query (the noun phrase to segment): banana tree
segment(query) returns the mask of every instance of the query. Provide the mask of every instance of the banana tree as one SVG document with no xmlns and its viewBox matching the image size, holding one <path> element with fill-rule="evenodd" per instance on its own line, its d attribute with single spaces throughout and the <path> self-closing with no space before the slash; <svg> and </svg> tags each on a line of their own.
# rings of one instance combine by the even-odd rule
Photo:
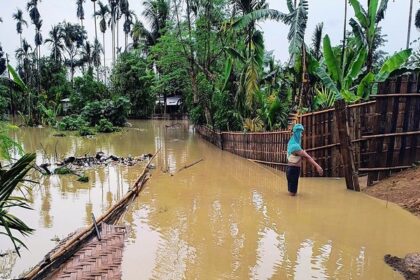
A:
<svg viewBox="0 0 420 280">
<path fill-rule="evenodd" d="M 355 35 L 359 40 L 360 44 L 364 46 L 367 50 L 367 54 L 366 65 L 368 72 L 372 70 L 373 60 L 373 56 L 375 49 L 375 36 L 378 30 L 378 24 L 384 19 L 386 10 L 387 10 L 389 0 L 381 0 L 380 4 L 378 0 L 372 0 L 368 1 L 368 10 L 366 11 L 362 6 L 358 0 L 348 0 L 353 8 L 357 22 L 355 19 L 351 18 L 349 22 L 352 28 Z"/>
<path fill-rule="evenodd" d="M 8 64 L 7 66 L 8 70 L 12 77 L 11 79 L 2 77 L 0 79 L 0 83 L 8 87 L 12 88 L 16 91 L 24 94 L 27 100 L 26 107 L 28 114 L 28 118 L 25 118 L 26 122 L 26 125 L 31 125 L 29 126 L 35 125 L 40 123 L 38 108 L 37 103 L 39 102 L 37 101 L 38 95 L 33 94 L 32 90 L 28 87 L 15 70 L 12 66 Z"/>
<path fill-rule="evenodd" d="M 354 102 L 361 99 L 368 99 L 371 94 L 375 94 L 376 88 L 373 83 L 385 81 L 393 72 L 405 64 L 411 54 L 411 49 L 404 50 L 395 54 L 387 59 L 382 66 L 378 73 L 366 72 L 364 66 L 368 57 L 368 51 L 365 46 L 361 46 L 358 50 L 356 55 L 347 60 L 347 64 L 341 67 L 339 55 L 334 50 L 331 46 L 330 37 L 325 35 L 323 42 L 324 63 L 317 66 L 314 71 L 321 81 L 324 87 L 323 93 L 327 92 L 328 96 L 326 99 L 318 93 L 318 100 L 329 100 L 328 105 L 337 99 L 343 98 L 348 102 Z M 358 85 L 354 84 L 359 81 Z"/>
</svg>

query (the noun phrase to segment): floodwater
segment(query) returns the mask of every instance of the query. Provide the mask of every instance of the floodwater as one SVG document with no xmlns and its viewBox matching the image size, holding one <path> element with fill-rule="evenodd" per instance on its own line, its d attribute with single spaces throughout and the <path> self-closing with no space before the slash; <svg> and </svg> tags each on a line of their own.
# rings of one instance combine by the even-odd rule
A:
<svg viewBox="0 0 420 280">
<path fill-rule="evenodd" d="M 49 158 L 53 162 L 56 152 L 60 155 L 79 155 L 101 151 L 119 156 L 137 155 L 161 149 L 156 160 L 156 168 L 143 191 L 124 216 L 123 222 L 130 227 L 123 258 L 123 279 L 403 279 L 383 262 L 384 254 L 403 256 L 408 252 L 420 251 L 420 220 L 397 206 L 369 197 L 364 194 L 346 191 L 343 180 L 331 179 L 302 179 L 298 197 L 287 196 L 285 178 L 283 174 L 218 149 L 196 136 L 187 124 L 166 128 L 163 121 L 133 121 L 133 128 L 111 135 L 99 135 L 91 139 L 77 137 L 57 138 L 51 136 L 54 132 L 48 129 L 23 129 L 15 134 L 24 142 L 25 151 L 37 151 L 39 163 Z M 123 195 L 135 180 L 143 166 L 127 167 L 110 166 L 96 168 L 87 172 L 91 180 L 88 184 L 76 183 L 72 176 L 54 176 L 39 179 L 42 183 L 31 191 L 34 211 L 18 211 L 21 218 L 38 231 L 25 240 L 31 251 L 22 250 L 22 258 L 0 258 L 0 275 L 6 278 L 17 275 L 40 260 L 56 243 L 50 239 L 56 236 L 62 238 L 75 229 L 90 223 L 90 211 L 97 216 Z M 8 241 L 0 237 L 0 249 L 10 247 Z M 184 167 L 201 159 L 205 159 L 188 169 Z"/>
</svg>

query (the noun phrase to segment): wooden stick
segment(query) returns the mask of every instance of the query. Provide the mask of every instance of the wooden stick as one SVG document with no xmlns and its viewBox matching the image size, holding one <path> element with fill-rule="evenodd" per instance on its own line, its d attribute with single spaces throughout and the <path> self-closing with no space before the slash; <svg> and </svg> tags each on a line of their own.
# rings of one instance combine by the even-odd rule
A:
<svg viewBox="0 0 420 280">
<path fill-rule="evenodd" d="M 248 160 L 256 163 L 269 164 L 274 165 L 285 166 L 289 165 L 287 163 L 283 163 L 271 162 L 264 161 L 251 159 L 248 159 Z"/>
<path fill-rule="evenodd" d="M 411 135 L 415 135 L 420 134 L 420 131 L 411 131 L 409 132 L 391 133 L 386 134 L 370 135 L 366 136 L 362 136 L 362 140 L 372 139 L 376 138 L 389 137 L 402 136 Z"/>
<path fill-rule="evenodd" d="M 318 147 L 309 149 L 305 149 L 305 151 L 309 152 L 311 151 L 315 151 L 319 150 L 332 148 L 338 146 L 340 146 L 340 143 L 334 143 L 336 144 L 332 144 Z"/>
<path fill-rule="evenodd" d="M 420 97 L 420 94 L 418 93 L 402 93 L 400 94 L 384 94 L 386 95 L 380 94 L 376 95 L 377 98 L 383 98 L 400 97 Z"/>
<path fill-rule="evenodd" d="M 181 172 L 182 170 L 187 169 L 203 161 L 204 161 L 203 157 L 202 159 L 196 161 L 191 164 L 187 165 L 186 165 L 178 170 L 177 173 Z"/>
<path fill-rule="evenodd" d="M 405 169 L 412 168 L 412 166 L 397 166 L 393 167 L 387 167 L 369 168 L 359 168 L 359 171 L 362 172 L 379 171 L 397 170 L 401 169 Z"/>
<path fill-rule="evenodd" d="M 217 134 L 221 134 L 238 135 L 264 135 L 271 134 L 269 135 L 278 134 L 291 134 L 291 131 L 285 130 L 280 130 L 280 131 L 262 132 L 222 132 Z M 217 133 L 216 131 L 215 133 Z"/>
</svg>

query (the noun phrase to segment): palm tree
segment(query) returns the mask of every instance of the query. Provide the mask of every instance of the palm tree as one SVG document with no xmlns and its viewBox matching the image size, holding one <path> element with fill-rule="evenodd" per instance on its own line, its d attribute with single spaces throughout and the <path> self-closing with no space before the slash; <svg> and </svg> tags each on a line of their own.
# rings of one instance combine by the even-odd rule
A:
<svg viewBox="0 0 420 280">
<path fill-rule="evenodd" d="M 102 47 L 104 56 L 103 59 L 103 66 L 106 67 L 106 60 L 105 41 L 105 33 L 107 29 L 107 21 L 110 11 L 108 6 L 100 1 L 98 2 L 99 8 L 99 10 L 95 13 L 95 17 L 100 17 L 100 24 L 99 22 L 101 32 L 103 33 L 103 43 Z M 105 73 L 105 77 L 104 81 L 106 84 L 106 71 Z"/>
<path fill-rule="evenodd" d="M 170 5 L 167 0 L 147 0 L 143 2 L 144 10 L 143 15 L 149 23 L 151 27 L 150 34 L 153 41 L 152 43 L 155 44 L 161 35 L 162 31 L 166 25 L 167 20 L 169 19 Z"/>
<path fill-rule="evenodd" d="M 419 29 L 420 29 L 420 9 L 419 9 L 416 14 L 415 23 L 416 28 Z"/>
<path fill-rule="evenodd" d="M 344 0 L 344 19 L 343 36 L 343 42 L 341 56 L 341 67 L 343 67 L 344 61 L 345 51 L 346 45 L 347 27 L 347 20 L 348 4 L 347 0 Z"/>
<path fill-rule="evenodd" d="M 25 75 L 25 83 L 27 84 L 31 84 L 31 82 L 29 79 L 29 74 L 31 67 L 31 62 L 33 54 L 32 50 L 32 46 L 24 39 L 22 41 L 22 47 L 16 50 L 16 56 L 17 60 L 21 62 L 21 68 L 22 68 Z"/>
<path fill-rule="evenodd" d="M 133 41 L 133 45 L 135 49 L 138 46 L 140 39 L 144 34 L 144 30 L 146 30 L 143 25 L 142 22 L 137 19 L 134 23 L 131 30 L 130 35 Z M 152 41 L 151 36 L 148 36 L 149 40 Z M 146 39 L 146 36 L 145 37 Z"/>
<path fill-rule="evenodd" d="M 38 51 L 37 56 L 38 54 L 38 61 L 41 58 L 40 47 L 42 45 L 43 41 L 43 39 L 41 31 L 42 26 L 43 22 L 44 21 L 40 20 L 35 24 L 36 28 L 35 41 L 35 46 L 37 47 Z"/>
<path fill-rule="evenodd" d="M 119 15 L 119 0 L 108 0 L 110 17 L 108 23 L 111 29 L 112 37 L 112 61 L 114 65 L 116 57 L 115 33 L 116 25 Z"/>
<path fill-rule="evenodd" d="M 81 58 L 81 62 L 82 72 L 86 72 L 84 70 L 84 65 L 88 64 L 88 72 L 91 73 L 93 69 L 92 70 L 93 59 L 92 50 L 92 46 L 87 40 L 84 45 L 82 47 L 80 53 Z"/>
<path fill-rule="evenodd" d="M 125 49 L 127 49 L 128 39 L 128 34 L 129 34 L 131 30 L 131 26 L 133 23 L 132 17 L 135 16 L 134 12 L 129 10 L 129 4 L 128 0 L 120 0 L 119 5 L 119 7 L 121 14 L 125 16 L 125 20 L 123 26 L 123 30 L 125 34 Z"/>
<path fill-rule="evenodd" d="M 30 0 L 27 4 L 27 9 L 29 12 L 32 23 L 35 27 L 35 51 L 37 59 L 37 65 L 38 77 L 37 81 L 38 85 L 38 95 L 40 92 L 40 69 L 39 65 L 40 55 L 40 47 L 42 43 L 43 40 L 41 31 L 42 23 L 42 22 L 38 8 L 38 1 L 41 1 L 39 0 Z"/>
<path fill-rule="evenodd" d="M 20 38 L 21 48 L 22 46 L 22 29 L 23 25 L 29 26 L 28 25 L 26 21 L 23 17 L 23 13 L 21 9 L 17 9 L 17 11 L 14 15 L 13 13 L 13 19 L 17 20 L 16 21 L 16 30 L 20 37 Z"/>
<path fill-rule="evenodd" d="M 51 48 L 51 57 L 53 57 L 56 62 L 57 62 L 61 61 L 62 57 L 62 53 L 64 49 L 63 38 L 63 31 L 60 25 L 54 25 L 49 33 L 49 37 L 44 42 L 49 44 Z"/>
<path fill-rule="evenodd" d="M 75 24 L 68 23 L 64 22 L 62 27 L 63 33 L 64 44 L 68 55 L 68 59 L 66 59 L 66 64 L 70 67 L 71 73 L 71 81 L 73 85 L 73 81 L 75 70 L 75 68 L 79 65 L 81 61 L 75 60 L 78 53 L 78 49 L 82 47 L 87 37 L 86 32 L 82 26 Z"/>
<path fill-rule="evenodd" d="M 4 54 L 1 44 L 0 45 L 0 77 L 1 77 L 7 68 L 7 60 L 8 59 L 4 58 Z"/>
<path fill-rule="evenodd" d="M 96 15 L 95 17 L 96 13 L 96 1 L 98 0 L 90 0 L 93 2 L 94 8 L 94 15 L 93 13 L 95 28 L 95 40 L 98 40 L 97 35 L 97 28 Z"/>
<path fill-rule="evenodd" d="M 76 0 L 77 10 L 77 16 L 80 20 L 81 22 L 81 26 L 83 26 L 83 20 L 85 19 L 84 17 L 84 13 L 83 2 L 84 4 L 85 0 Z"/>
<path fill-rule="evenodd" d="M 99 81 L 99 67 L 101 64 L 101 59 L 102 47 L 98 40 L 95 40 L 93 47 L 92 54 L 92 61 L 94 66 L 96 67 L 97 81 Z"/>
<path fill-rule="evenodd" d="M 128 40 L 128 36 L 131 32 L 132 27 L 134 23 L 133 21 L 133 17 L 137 22 L 137 18 L 134 12 L 135 11 L 129 11 L 129 12 L 125 14 L 125 19 L 123 27 L 123 30 L 125 34 L 125 50 L 127 50 Z"/>
<path fill-rule="evenodd" d="M 321 59 L 322 55 L 322 48 L 321 48 L 323 33 L 323 23 L 319 23 L 316 27 L 313 34 L 312 39 L 312 46 L 311 53 L 316 60 L 318 61 Z"/>
</svg>

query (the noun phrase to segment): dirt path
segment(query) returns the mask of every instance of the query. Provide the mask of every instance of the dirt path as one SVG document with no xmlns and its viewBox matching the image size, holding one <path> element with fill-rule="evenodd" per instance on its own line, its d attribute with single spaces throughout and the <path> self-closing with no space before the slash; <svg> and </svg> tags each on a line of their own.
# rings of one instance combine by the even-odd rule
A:
<svg viewBox="0 0 420 280">
<path fill-rule="evenodd" d="M 389 178 L 386 179 L 371 187 L 366 188 L 364 191 L 368 194 L 377 198 L 390 201 L 395 203 L 406 209 L 415 215 L 420 217 L 420 166 L 415 168 L 398 173 Z"/>
</svg>

